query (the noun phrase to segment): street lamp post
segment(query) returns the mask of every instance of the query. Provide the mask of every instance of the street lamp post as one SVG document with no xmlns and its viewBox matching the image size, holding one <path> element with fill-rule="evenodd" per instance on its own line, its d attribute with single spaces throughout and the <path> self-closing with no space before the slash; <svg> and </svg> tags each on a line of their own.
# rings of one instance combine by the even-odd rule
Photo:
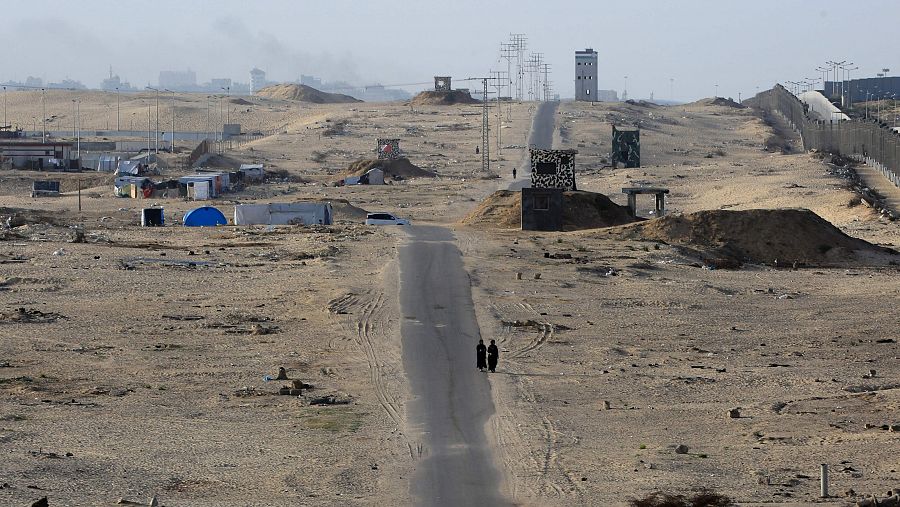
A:
<svg viewBox="0 0 900 507">
<path fill-rule="evenodd" d="M 717 84 L 715 84 L 715 93 L 714 98 L 717 98 L 718 96 L 718 91 L 719 85 Z"/>
<path fill-rule="evenodd" d="M 116 91 L 117 111 L 117 119 L 116 123 L 117 127 L 117 131 L 120 131 L 120 100 L 119 87 L 116 87 Z"/>
<path fill-rule="evenodd" d="M 4 112 L 4 126 L 8 126 L 7 113 L 7 97 L 6 93 L 7 87 L 3 85 Z"/>
<path fill-rule="evenodd" d="M 163 90 L 172 94 L 172 138 L 171 145 L 170 149 L 171 153 L 175 153 L 175 92 L 171 90 L 165 89 Z"/>
<path fill-rule="evenodd" d="M 207 96 L 207 114 L 206 131 L 207 139 L 209 138 L 210 128 L 210 96 Z"/>
<path fill-rule="evenodd" d="M 76 101 L 76 124 L 78 124 L 76 140 L 77 153 L 77 157 L 80 161 L 80 101 Z"/>
</svg>

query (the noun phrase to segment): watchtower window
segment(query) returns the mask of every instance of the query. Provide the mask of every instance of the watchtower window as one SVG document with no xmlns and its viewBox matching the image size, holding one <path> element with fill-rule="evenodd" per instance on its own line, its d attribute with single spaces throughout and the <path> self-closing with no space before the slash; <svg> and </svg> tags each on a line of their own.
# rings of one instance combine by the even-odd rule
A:
<svg viewBox="0 0 900 507">
<path fill-rule="evenodd" d="M 540 175 L 555 175 L 557 172 L 557 167 L 555 163 L 549 162 L 538 162 L 535 168 L 535 172 Z"/>
</svg>

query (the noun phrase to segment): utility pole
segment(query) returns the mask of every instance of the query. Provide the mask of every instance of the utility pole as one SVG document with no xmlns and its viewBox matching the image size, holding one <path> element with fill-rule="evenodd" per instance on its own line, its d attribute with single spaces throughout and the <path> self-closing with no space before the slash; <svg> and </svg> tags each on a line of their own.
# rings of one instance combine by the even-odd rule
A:
<svg viewBox="0 0 900 507">
<path fill-rule="evenodd" d="M 501 138 L 502 122 L 502 113 L 501 92 L 503 88 L 504 76 L 508 77 L 505 71 L 491 71 L 492 77 L 495 81 L 495 87 L 497 90 L 497 106 L 498 104 L 497 113 L 497 145 L 498 155 L 502 150 Z"/>
<path fill-rule="evenodd" d="M 210 128 L 210 96 L 207 96 L 207 114 L 206 131 L 207 139 L 209 138 Z"/>
<path fill-rule="evenodd" d="M 119 87 L 116 87 L 117 112 L 117 119 L 116 123 L 117 127 L 117 131 L 120 131 L 120 100 Z"/>
<path fill-rule="evenodd" d="M 147 160 L 149 164 L 149 156 L 151 152 L 151 107 L 148 103 L 148 114 L 147 137 Z"/>
<path fill-rule="evenodd" d="M 524 97 L 524 86 L 526 69 L 525 52 L 527 48 L 527 37 L 523 34 L 510 34 L 511 45 L 515 47 L 516 59 L 516 67 L 517 71 L 516 76 L 516 101 L 522 101 Z"/>
<path fill-rule="evenodd" d="M 155 147 L 155 153 L 158 154 L 159 152 L 159 94 L 160 90 L 149 86 L 145 88 L 156 92 L 156 124 Z"/>
<path fill-rule="evenodd" d="M 8 126 L 7 111 L 7 97 L 6 93 L 7 87 L 3 85 L 4 112 L 4 126 Z"/>
<path fill-rule="evenodd" d="M 45 90 L 43 87 L 41 90 L 42 112 L 42 144 L 46 143 L 46 120 L 45 97 Z"/>
</svg>

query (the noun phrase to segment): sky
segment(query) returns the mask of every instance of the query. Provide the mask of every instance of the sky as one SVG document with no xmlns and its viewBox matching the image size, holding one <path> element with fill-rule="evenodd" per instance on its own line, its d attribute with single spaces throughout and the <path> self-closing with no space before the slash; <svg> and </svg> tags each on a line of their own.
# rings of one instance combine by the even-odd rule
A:
<svg viewBox="0 0 900 507">
<path fill-rule="evenodd" d="M 745 98 L 778 82 L 823 77 L 815 69 L 829 60 L 855 62 L 853 77 L 873 76 L 883 68 L 892 68 L 890 75 L 900 75 L 900 1 L 870 0 L 854 3 L 832 0 L 593 0 L 589 1 L 475 0 L 240 0 L 144 0 L 32 0 L 0 3 L 6 49 L 0 51 L 0 82 L 35 76 L 50 82 L 71 78 L 95 88 L 110 70 L 138 87 L 156 84 L 160 70 L 194 70 L 200 83 L 219 76 L 249 83 L 249 69 L 259 66 L 271 81 L 296 81 L 301 73 L 360 85 L 426 83 L 436 75 L 452 75 L 455 87 L 476 87 L 475 83 L 461 80 L 508 68 L 498 49 L 511 33 L 526 33 L 529 52 L 544 53 L 554 90 L 564 98 L 574 96 L 574 51 L 591 47 L 599 53 L 599 88 L 622 91 L 627 81 L 628 97 L 686 101 L 715 95 Z M 427 85 L 413 85 L 408 91 L 426 89 Z"/>
</svg>

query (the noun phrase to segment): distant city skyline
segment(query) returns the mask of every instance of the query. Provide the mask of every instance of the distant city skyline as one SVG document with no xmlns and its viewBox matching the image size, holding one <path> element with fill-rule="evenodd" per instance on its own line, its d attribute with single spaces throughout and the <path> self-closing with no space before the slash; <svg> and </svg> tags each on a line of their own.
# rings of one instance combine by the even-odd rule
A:
<svg viewBox="0 0 900 507">
<path fill-rule="evenodd" d="M 782 2 L 760 0 L 747 5 L 709 0 L 688 0 L 677 3 L 647 0 L 607 4 L 575 0 L 550 7 L 532 0 L 485 2 L 461 0 L 449 4 L 430 0 L 297 2 L 262 0 L 249 5 L 231 0 L 182 2 L 159 0 L 151 4 L 97 0 L 74 2 L 35 0 L 4 5 L 5 36 L 28 50 L 5 52 L 0 81 L 24 81 L 31 75 L 49 83 L 70 79 L 98 89 L 112 66 L 114 74 L 138 89 L 157 84 L 159 71 L 193 69 L 200 83 L 222 78 L 249 85 L 251 68 L 259 67 L 272 82 L 298 81 L 302 74 L 352 85 L 400 85 L 409 92 L 426 88 L 433 75 L 451 75 L 456 87 L 476 87 L 465 79 L 508 68 L 499 47 L 513 33 L 525 33 L 529 51 L 542 53 L 554 91 L 567 98 L 575 95 L 573 51 L 590 47 L 598 52 L 598 89 L 625 92 L 632 98 L 691 100 L 714 95 L 746 97 L 777 82 L 821 78 L 815 68 L 828 60 L 852 60 L 857 68 L 851 78 L 874 76 L 884 68 L 900 68 L 896 22 L 900 17 L 900 3 L 887 0 L 868 0 L 863 10 L 835 0 Z M 849 36 L 858 30 L 877 34 L 877 38 Z M 46 27 L 36 39 L 35 27 Z"/>
</svg>

